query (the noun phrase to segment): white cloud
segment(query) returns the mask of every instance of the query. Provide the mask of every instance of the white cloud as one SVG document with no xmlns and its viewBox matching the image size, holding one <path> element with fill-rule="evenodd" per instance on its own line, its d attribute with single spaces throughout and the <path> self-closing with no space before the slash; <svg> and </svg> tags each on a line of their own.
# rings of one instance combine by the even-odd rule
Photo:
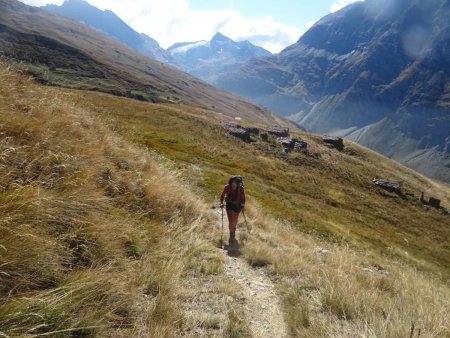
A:
<svg viewBox="0 0 450 338">
<path fill-rule="evenodd" d="M 165 48 L 176 42 L 208 40 L 219 31 L 234 40 L 248 40 L 273 52 L 278 52 L 297 41 L 303 33 L 299 28 L 281 23 L 276 21 L 270 16 L 257 19 L 250 19 L 245 17 L 239 12 L 233 9 L 221 10 L 195 10 L 189 7 L 189 0 L 87 0 L 93 5 L 101 9 L 108 9 L 113 11 L 138 32 L 145 33 L 154 38 Z M 42 5 L 48 2 L 60 4 L 64 0 L 21 0 L 25 3 L 35 5 Z"/>
<path fill-rule="evenodd" d="M 331 5 L 330 10 L 333 13 L 343 8 L 352 3 L 359 1 L 364 1 L 362 0 L 337 0 Z"/>
<path fill-rule="evenodd" d="M 308 30 L 309 29 L 318 21 L 316 20 L 311 20 L 309 21 L 305 24 L 305 26 Z"/>
<path fill-rule="evenodd" d="M 28 4 L 26 5 L 35 6 L 44 6 L 48 4 L 57 4 L 59 5 L 63 3 L 65 1 L 63 0 L 19 0 L 22 2 Z"/>
</svg>

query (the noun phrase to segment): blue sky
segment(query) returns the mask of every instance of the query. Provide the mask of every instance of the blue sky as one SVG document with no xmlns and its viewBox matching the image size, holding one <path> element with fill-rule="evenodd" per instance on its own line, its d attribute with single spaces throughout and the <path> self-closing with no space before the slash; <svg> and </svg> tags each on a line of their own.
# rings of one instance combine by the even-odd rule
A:
<svg viewBox="0 0 450 338">
<path fill-rule="evenodd" d="M 320 0 L 316 1 L 298 0 L 270 0 L 266 1 L 250 0 L 190 0 L 192 9 L 206 10 L 219 9 L 234 9 L 240 12 L 243 16 L 254 19 L 270 15 L 277 21 L 303 29 L 309 22 L 318 20 L 325 15 L 330 13 L 331 6 L 338 1 L 332 0 Z"/>
<path fill-rule="evenodd" d="M 145 33 L 158 41 L 163 48 L 167 48 L 177 42 L 208 40 L 219 31 L 223 34 L 237 41 L 248 40 L 275 53 L 296 42 L 305 31 L 318 19 L 347 5 L 358 0 L 239 0 L 92 0 L 84 0 L 103 10 L 107 9 L 114 12 L 138 32 Z M 62 4 L 65 0 L 20 0 L 28 5 L 41 6 L 48 3 Z"/>
</svg>

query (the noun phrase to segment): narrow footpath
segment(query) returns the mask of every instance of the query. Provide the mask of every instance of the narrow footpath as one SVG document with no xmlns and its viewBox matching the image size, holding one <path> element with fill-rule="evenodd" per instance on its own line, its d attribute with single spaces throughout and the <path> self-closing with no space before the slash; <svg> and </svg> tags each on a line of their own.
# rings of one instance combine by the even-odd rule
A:
<svg viewBox="0 0 450 338">
<path fill-rule="evenodd" d="M 274 285 L 270 279 L 266 274 L 264 268 L 253 268 L 235 251 L 225 246 L 223 253 L 225 256 L 225 273 L 240 285 L 242 289 L 246 320 L 249 322 L 253 337 L 261 338 L 264 337 L 275 337 L 280 338 L 287 337 L 287 329 L 282 314 L 280 300 L 276 293 Z M 227 221 L 225 215 L 224 224 L 224 244 L 228 241 Z M 221 226 L 220 211 L 219 209 L 219 227 Z"/>
</svg>

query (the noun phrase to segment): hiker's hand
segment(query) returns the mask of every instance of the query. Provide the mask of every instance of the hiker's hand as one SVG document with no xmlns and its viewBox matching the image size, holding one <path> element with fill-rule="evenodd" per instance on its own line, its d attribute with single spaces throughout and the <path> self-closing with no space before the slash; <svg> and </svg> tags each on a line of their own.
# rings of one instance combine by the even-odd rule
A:
<svg viewBox="0 0 450 338">
<path fill-rule="evenodd" d="M 224 204 L 222 204 L 224 203 L 220 204 L 220 208 L 224 209 L 222 208 L 224 208 Z"/>
</svg>

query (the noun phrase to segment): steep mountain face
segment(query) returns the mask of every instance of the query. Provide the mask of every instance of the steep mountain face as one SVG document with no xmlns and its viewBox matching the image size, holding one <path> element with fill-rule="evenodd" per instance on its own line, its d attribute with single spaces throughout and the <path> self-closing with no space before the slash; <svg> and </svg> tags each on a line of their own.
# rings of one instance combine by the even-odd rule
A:
<svg viewBox="0 0 450 338">
<path fill-rule="evenodd" d="M 214 82 L 224 74 L 235 70 L 249 60 L 253 58 L 270 56 L 272 54 L 263 48 L 254 45 L 247 41 L 236 42 L 220 33 L 218 33 L 209 41 L 185 42 L 173 44 L 168 50 L 179 66 L 184 70 L 193 75 L 209 82 Z"/>
<path fill-rule="evenodd" d="M 335 134 L 351 139 L 402 162 L 430 176 L 450 182 L 450 21 L 450 4 L 447 0 L 414 1 L 400 0 L 365 0 L 351 5 L 336 13 L 327 16 L 317 23 L 294 44 L 275 56 L 251 60 L 238 70 L 216 81 L 219 87 L 248 97 L 298 122 L 309 131 Z"/>
<path fill-rule="evenodd" d="M 46 11 L 65 16 L 79 22 L 87 25 L 119 41 L 153 59 L 173 65 L 197 77 L 212 83 L 226 73 L 232 72 L 249 60 L 256 57 L 266 57 L 272 55 L 269 51 L 245 41 L 236 42 L 219 33 L 214 36 L 211 41 L 183 42 L 174 44 L 167 51 L 159 46 L 158 42 L 147 35 L 136 32 L 114 13 L 108 10 L 103 11 L 91 5 L 86 0 L 67 0 L 61 5 L 48 5 L 41 7 Z"/>
<path fill-rule="evenodd" d="M 141 34 L 135 31 L 122 20 L 114 13 L 108 10 L 103 11 L 91 5 L 84 0 L 66 0 L 61 6 L 55 5 L 47 5 L 42 8 L 53 13 L 65 16 L 88 25 L 93 28 L 121 42 L 153 59 L 164 62 L 169 63 L 173 61 L 170 54 L 160 47 L 157 41 L 145 34 Z"/>
<path fill-rule="evenodd" d="M 15 0 L 0 0 L 0 56 L 17 62 L 19 67 L 32 74 L 38 82 L 70 88 L 99 91 L 157 103 L 169 103 L 188 111 L 200 109 L 218 118 L 233 118 L 238 117 L 256 124 L 278 124 L 285 125 L 290 124 L 267 110 L 243 98 L 222 91 L 173 67 L 151 59 L 90 27 L 70 19 L 38 8 L 27 6 Z"/>
</svg>

